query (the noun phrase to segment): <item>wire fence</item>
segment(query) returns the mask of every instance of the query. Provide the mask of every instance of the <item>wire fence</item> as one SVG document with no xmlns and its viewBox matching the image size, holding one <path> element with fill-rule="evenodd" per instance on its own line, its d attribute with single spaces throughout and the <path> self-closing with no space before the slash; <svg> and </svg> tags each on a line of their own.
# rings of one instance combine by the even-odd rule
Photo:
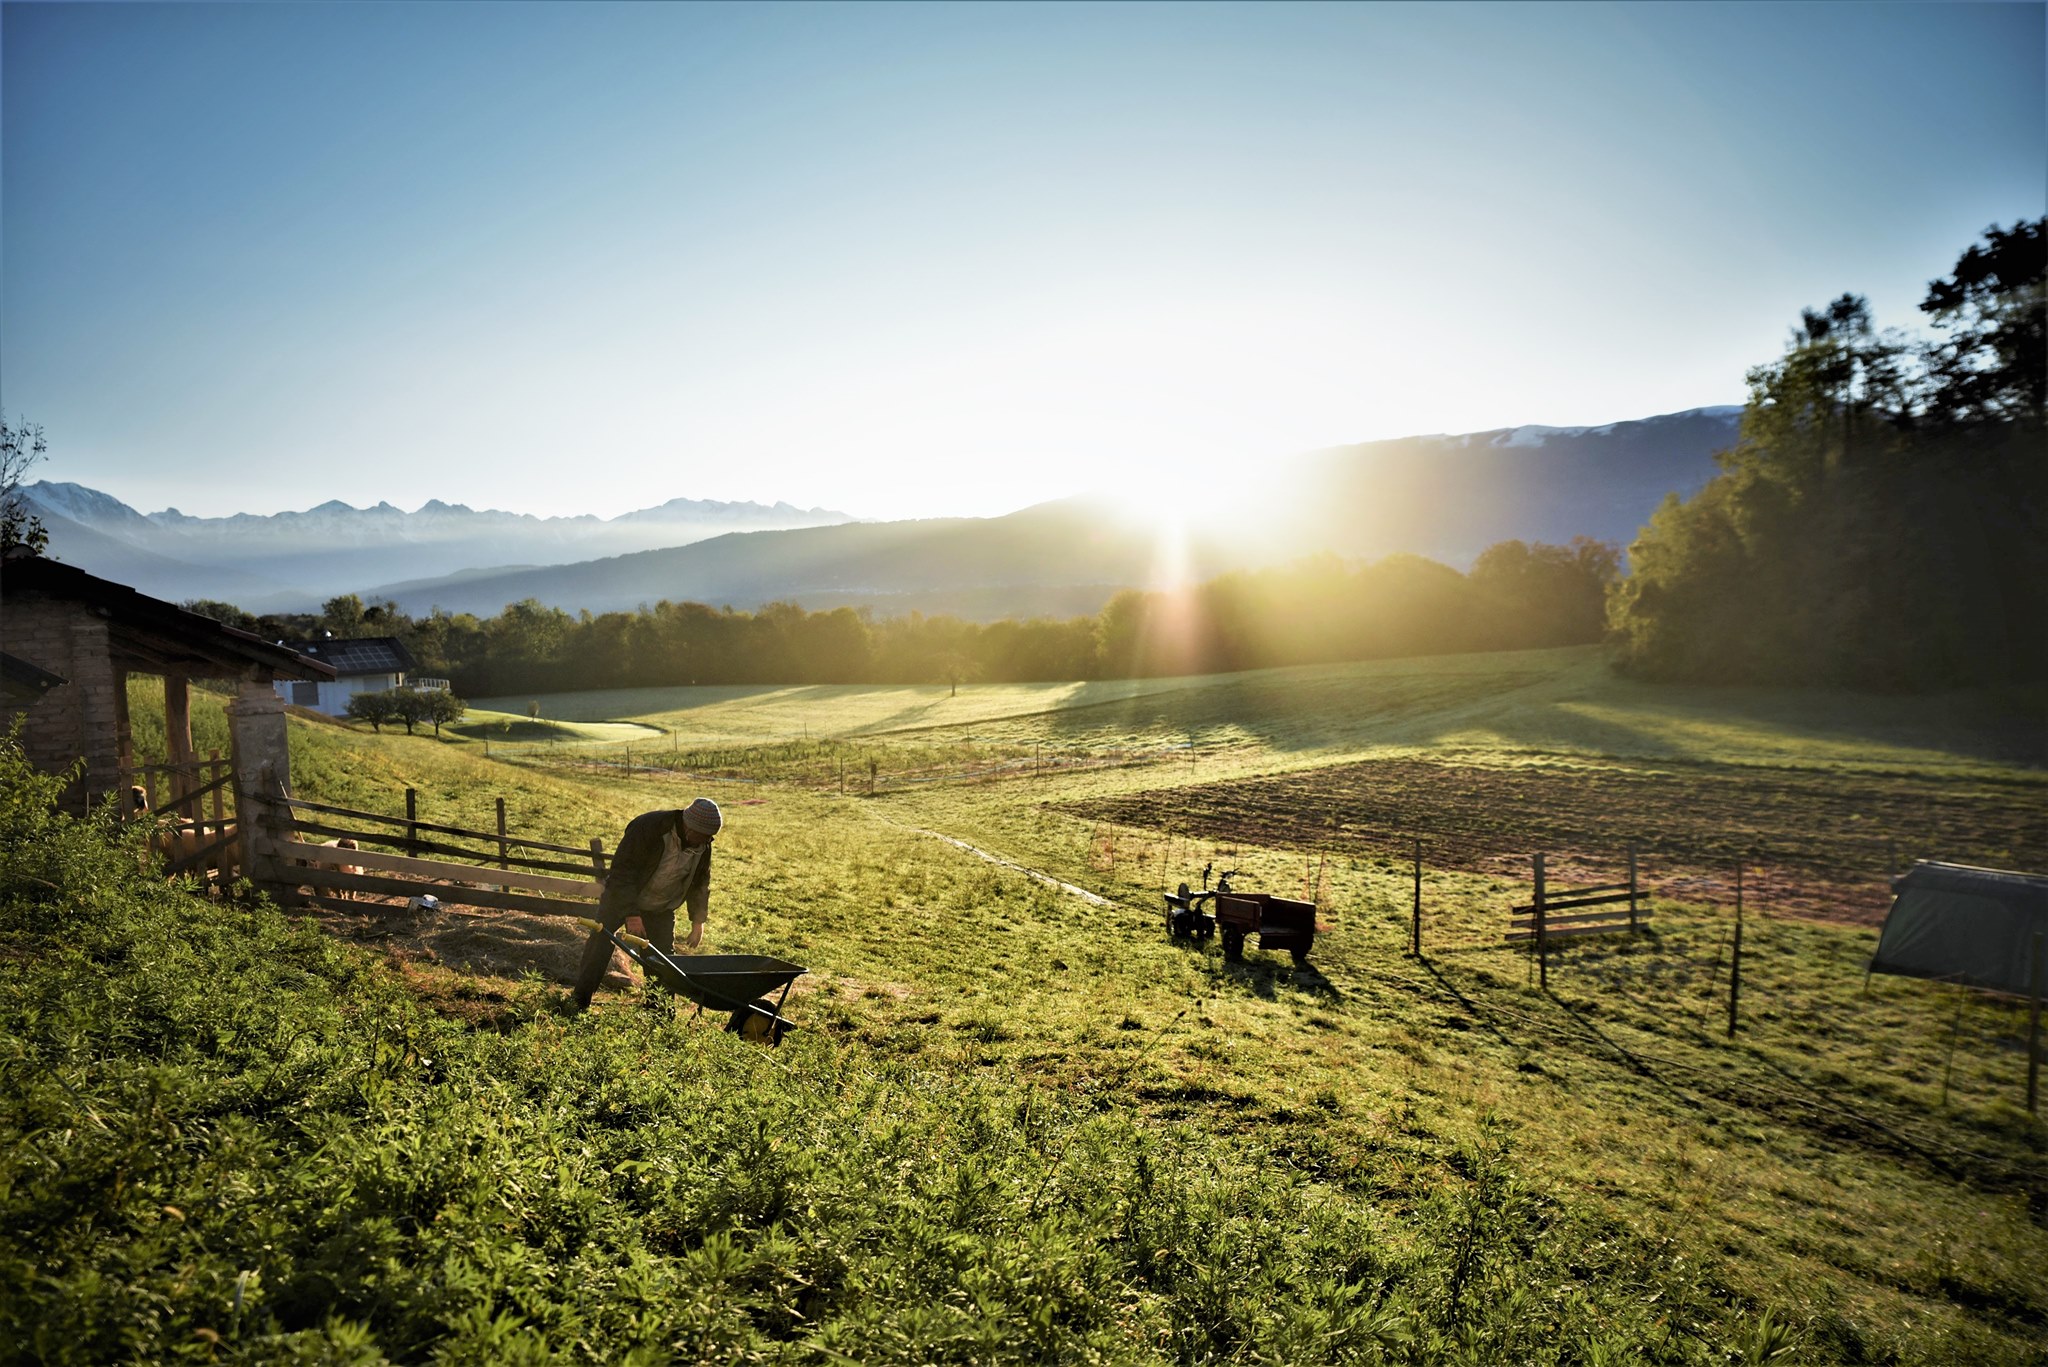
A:
<svg viewBox="0 0 2048 1367">
<path fill-rule="evenodd" d="M 970 735 L 925 743 L 893 739 L 869 744 L 856 741 L 799 740 L 691 748 L 642 742 L 486 744 L 487 757 L 505 762 L 610 774 L 625 779 L 670 777 L 727 783 L 781 784 L 849 795 L 876 795 L 934 784 L 983 782 L 1162 764 L 1187 757 L 1188 745 L 1064 747 L 986 740 Z"/>
</svg>

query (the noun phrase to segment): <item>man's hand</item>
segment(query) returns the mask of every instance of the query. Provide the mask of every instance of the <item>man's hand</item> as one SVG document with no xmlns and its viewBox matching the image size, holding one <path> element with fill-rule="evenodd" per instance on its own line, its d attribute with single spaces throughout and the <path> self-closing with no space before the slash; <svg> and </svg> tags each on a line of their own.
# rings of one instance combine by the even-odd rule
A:
<svg viewBox="0 0 2048 1367">
<path fill-rule="evenodd" d="M 702 939 L 704 923 L 700 922 L 693 922 L 689 933 L 684 942 L 687 948 L 694 949 L 698 947 Z"/>
</svg>

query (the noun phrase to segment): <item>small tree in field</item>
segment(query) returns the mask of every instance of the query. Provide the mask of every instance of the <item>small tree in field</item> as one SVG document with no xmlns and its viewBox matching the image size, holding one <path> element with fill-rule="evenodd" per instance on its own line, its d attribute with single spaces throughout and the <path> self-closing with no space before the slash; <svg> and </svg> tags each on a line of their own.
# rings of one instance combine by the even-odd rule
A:
<svg viewBox="0 0 2048 1367">
<path fill-rule="evenodd" d="M 422 723 L 432 725 L 434 736 L 439 737 L 441 725 L 459 720 L 466 712 L 466 703 L 445 690 L 437 689 L 422 690 L 408 686 L 390 690 L 385 696 L 391 699 L 395 719 L 404 724 L 408 735 L 415 733 L 415 727 Z"/>
<path fill-rule="evenodd" d="M 447 690 L 436 689 L 423 694 L 426 705 L 426 718 L 433 724 L 435 737 L 439 739 L 441 726 L 445 723 L 451 724 L 461 719 L 466 712 L 466 704 Z"/>
<path fill-rule="evenodd" d="M 395 719 L 403 724 L 408 735 L 414 734 L 416 725 L 429 720 L 429 703 L 427 695 L 419 690 L 409 687 L 399 687 L 389 691 L 387 695 L 391 700 Z"/>
<path fill-rule="evenodd" d="M 381 734 L 381 726 L 386 723 L 399 720 L 395 702 L 390 692 L 360 692 L 350 696 L 344 715 L 355 720 L 366 721 L 372 725 L 374 732 Z"/>
</svg>

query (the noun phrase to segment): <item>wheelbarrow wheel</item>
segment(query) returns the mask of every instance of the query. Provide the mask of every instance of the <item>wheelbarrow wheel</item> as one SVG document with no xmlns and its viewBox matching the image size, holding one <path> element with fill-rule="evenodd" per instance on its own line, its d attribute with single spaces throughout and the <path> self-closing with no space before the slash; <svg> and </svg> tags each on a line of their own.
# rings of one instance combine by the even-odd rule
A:
<svg viewBox="0 0 2048 1367">
<path fill-rule="evenodd" d="M 757 998 L 745 1008 L 732 1011 L 726 1029 L 750 1041 L 777 1045 L 790 1027 L 777 1014 L 775 1003 L 767 998 Z"/>
</svg>

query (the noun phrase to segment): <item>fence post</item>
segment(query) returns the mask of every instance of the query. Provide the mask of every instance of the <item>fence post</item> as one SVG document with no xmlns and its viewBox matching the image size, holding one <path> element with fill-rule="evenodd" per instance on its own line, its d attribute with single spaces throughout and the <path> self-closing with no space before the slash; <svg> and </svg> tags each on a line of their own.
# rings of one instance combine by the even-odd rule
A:
<svg viewBox="0 0 2048 1367">
<path fill-rule="evenodd" d="M 417 797 L 415 788 L 408 787 L 405 791 L 406 819 L 407 823 L 406 834 L 406 851 L 408 856 L 416 857 L 418 853 L 417 844 Z"/>
<path fill-rule="evenodd" d="M 2041 1053 L 2040 1042 L 2042 1008 L 2044 988 L 2048 988 L 2048 967 L 2044 967 L 2044 934 L 2037 930 L 2032 939 L 2031 972 L 2031 1001 L 2029 1014 L 2027 1107 L 2030 1114 L 2037 1114 L 2038 1083 Z"/>
<path fill-rule="evenodd" d="M 602 880 L 606 875 L 605 857 L 601 838 L 593 837 L 590 843 L 590 850 L 592 862 L 596 878 Z"/>
<path fill-rule="evenodd" d="M 499 859 L 501 869 L 509 869 L 508 856 L 506 806 L 504 797 L 500 796 L 496 800 L 496 822 Z"/>
<path fill-rule="evenodd" d="M 1539 990 L 1547 991 L 1547 940 L 1545 906 L 1545 854 L 1538 853 L 1533 856 L 1534 870 L 1534 908 L 1536 937 L 1539 965 Z"/>
<path fill-rule="evenodd" d="M 1736 918 L 1733 935 L 1731 962 L 1731 983 L 1727 1030 L 1727 1034 L 1731 1039 L 1737 1031 L 1741 968 L 1743 918 L 1743 865 L 1739 859 L 1736 864 L 1735 897 Z"/>
<path fill-rule="evenodd" d="M 225 776 L 218 749 L 211 749 L 209 755 L 208 782 L 214 784 L 212 796 L 213 819 L 217 827 L 224 828 L 224 785 L 222 781 Z"/>
<path fill-rule="evenodd" d="M 1638 931 L 1638 884 L 1637 851 L 1636 847 L 1632 842 L 1628 848 L 1628 898 L 1629 924 L 1632 935 Z"/>
<path fill-rule="evenodd" d="M 1965 990 L 1958 982 L 1955 986 L 1956 1006 L 1945 1058 L 1941 1097 L 1941 1106 L 1945 1110 L 1948 1104 L 1953 1058 L 1963 1010 Z"/>
<path fill-rule="evenodd" d="M 1421 941 L 1422 893 L 1421 855 L 1421 840 L 1415 837 L 1413 860 L 1413 898 L 1411 940 L 1411 954 L 1419 959 L 1422 954 Z"/>
</svg>

